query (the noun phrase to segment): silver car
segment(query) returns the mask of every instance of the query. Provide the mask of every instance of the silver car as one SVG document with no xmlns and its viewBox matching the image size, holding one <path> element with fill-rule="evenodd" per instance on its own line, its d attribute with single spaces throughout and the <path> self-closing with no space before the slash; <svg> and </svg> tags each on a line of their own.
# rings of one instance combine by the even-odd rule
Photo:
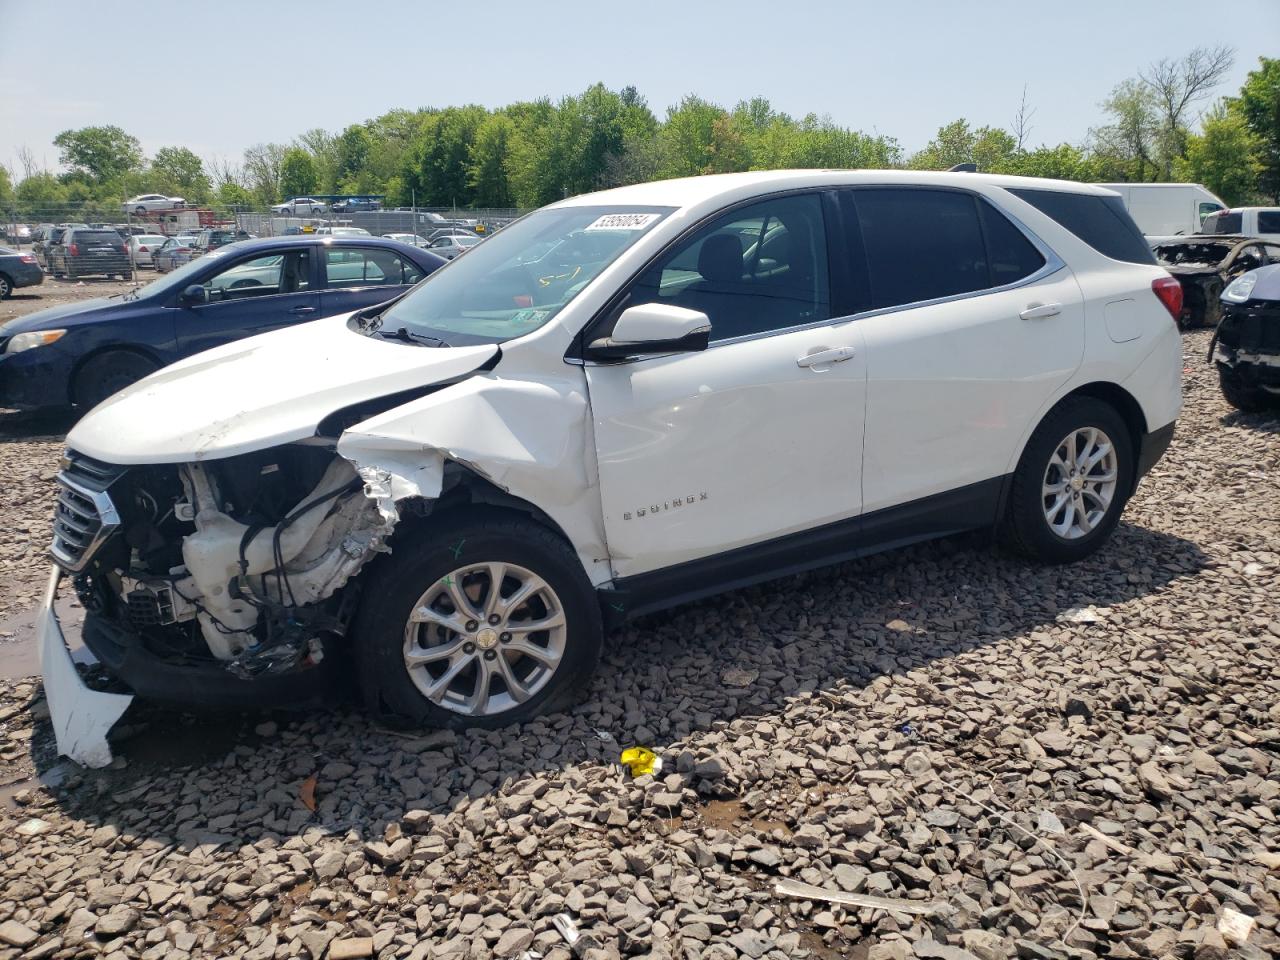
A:
<svg viewBox="0 0 1280 960">
<path fill-rule="evenodd" d="M 142 266 L 154 266 L 153 256 L 169 239 L 162 235 L 151 234 L 129 236 L 126 241 L 126 245 L 131 261 L 135 267 Z"/>
<path fill-rule="evenodd" d="M 465 252 L 480 242 L 482 238 L 472 235 L 455 235 L 439 237 L 431 242 L 427 248 L 432 252 L 451 260 Z"/>
</svg>

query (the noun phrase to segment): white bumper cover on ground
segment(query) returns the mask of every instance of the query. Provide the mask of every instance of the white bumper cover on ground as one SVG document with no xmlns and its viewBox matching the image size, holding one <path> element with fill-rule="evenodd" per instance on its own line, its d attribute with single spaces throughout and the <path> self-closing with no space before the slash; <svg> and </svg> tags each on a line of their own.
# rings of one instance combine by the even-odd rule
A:
<svg viewBox="0 0 1280 960">
<path fill-rule="evenodd" d="M 61 574 L 55 567 L 51 574 L 37 622 L 37 639 L 46 696 L 59 753 L 87 767 L 98 768 L 110 764 L 112 757 L 106 738 L 109 730 L 116 723 L 133 700 L 132 696 L 93 691 L 82 680 L 68 649 L 53 607 Z"/>
</svg>

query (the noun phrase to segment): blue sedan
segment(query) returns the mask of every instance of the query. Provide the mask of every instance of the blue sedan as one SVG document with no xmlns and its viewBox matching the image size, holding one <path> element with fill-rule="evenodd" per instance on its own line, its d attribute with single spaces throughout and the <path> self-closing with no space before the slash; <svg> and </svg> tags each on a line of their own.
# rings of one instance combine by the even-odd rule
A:
<svg viewBox="0 0 1280 960">
<path fill-rule="evenodd" d="M 312 237 L 249 240 L 223 246 L 128 294 L 43 310 L 0 325 L 0 407 L 36 409 L 78 406 L 84 410 L 165 365 L 220 344 L 281 327 L 353 311 L 395 298 L 448 261 L 425 250 L 379 237 Z"/>
</svg>

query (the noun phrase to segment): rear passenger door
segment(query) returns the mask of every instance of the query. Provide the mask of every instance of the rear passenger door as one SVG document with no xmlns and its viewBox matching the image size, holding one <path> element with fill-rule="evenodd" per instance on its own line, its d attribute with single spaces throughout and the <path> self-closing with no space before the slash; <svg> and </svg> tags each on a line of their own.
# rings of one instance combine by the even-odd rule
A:
<svg viewBox="0 0 1280 960">
<path fill-rule="evenodd" d="M 868 359 L 863 495 L 866 531 L 873 536 L 876 511 L 947 493 L 933 503 L 941 512 L 926 511 L 946 527 L 946 513 L 955 512 L 958 528 L 993 520 L 1002 477 L 1011 469 L 1030 423 L 1041 415 L 1045 404 L 1081 363 L 1084 345 L 1084 317 L 1081 291 L 1071 272 L 1051 251 L 983 197 L 958 190 L 896 187 L 846 190 L 840 199 L 850 249 L 864 251 L 871 312 L 860 319 Z"/>
<path fill-rule="evenodd" d="M 338 315 L 390 300 L 402 293 L 425 276 L 425 272 L 410 261 L 390 249 L 343 245 L 323 247 L 322 266 L 325 272 L 324 288 L 321 293 L 321 313 L 325 316 Z"/>
</svg>

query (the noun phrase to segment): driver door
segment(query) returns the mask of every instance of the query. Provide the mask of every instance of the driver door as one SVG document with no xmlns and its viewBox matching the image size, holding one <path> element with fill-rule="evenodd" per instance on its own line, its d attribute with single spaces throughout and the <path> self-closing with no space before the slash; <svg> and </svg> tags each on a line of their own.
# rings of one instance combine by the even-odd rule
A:
<svg viewBox="0 0 1280 960">
<path fill-rule="evenodd" d="M 711 344 L 706 351 L 586 365 L 605 528 L 615 577 L 623 578 L 747 547 L 797 532 L 856 518 L 861 508 L 861 475 L 866 365 L 858 324 L 832 317 L 823 200 L 817 193 L 773 198 L 727 213 L 677 247 L 635 282 L 625 305 L 657 301 L 702 311 L 711 319 Z"/>
<path fill-rule="evenodd" d="M 176 328 L 178 348 L 185 355 L 205 350 L 235 340 L 318 317 L 319 301 L 312 248 L 304 247 L 243 256 L 223 264 L 201 280 L 209 299 L 206 303 L 178 306 Z"/>
</svg>

